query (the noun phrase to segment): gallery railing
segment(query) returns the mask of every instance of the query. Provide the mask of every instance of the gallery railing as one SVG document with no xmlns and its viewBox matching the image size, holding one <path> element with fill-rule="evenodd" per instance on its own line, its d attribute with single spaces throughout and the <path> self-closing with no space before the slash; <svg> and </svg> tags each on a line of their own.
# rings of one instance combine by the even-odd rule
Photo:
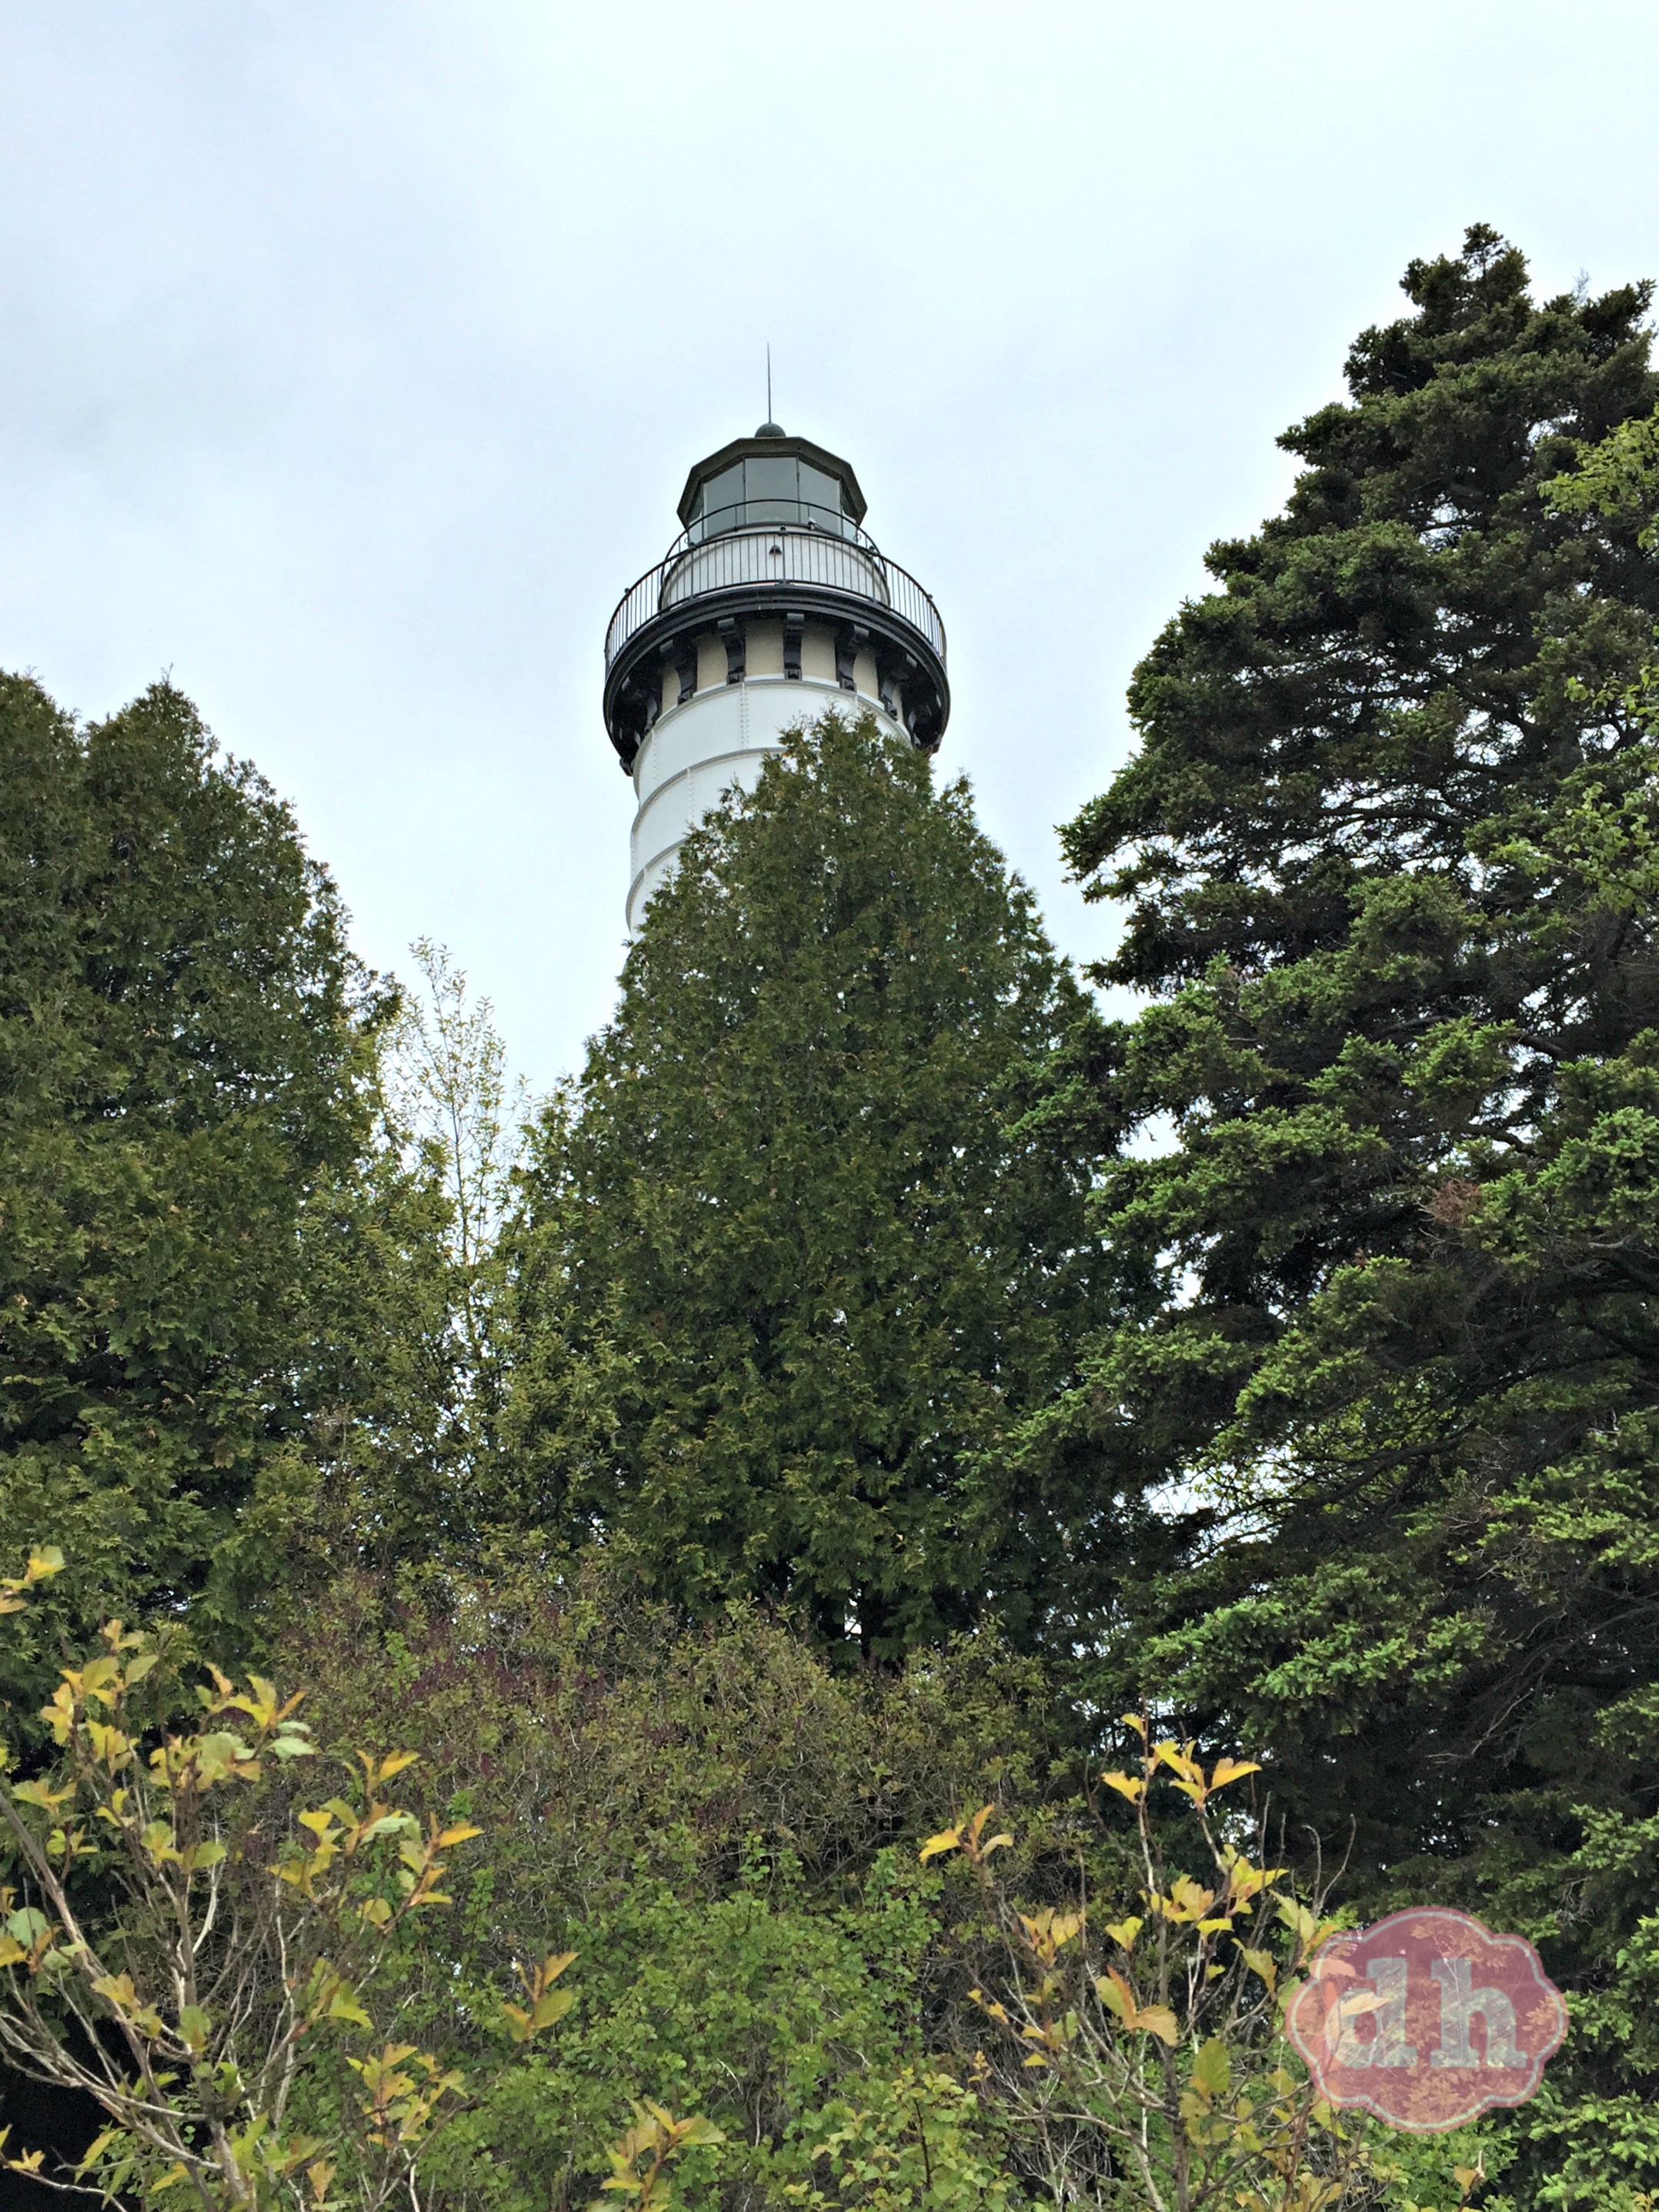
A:
<svg viewBox="0 0 1659 2212">
<path fill-rule="evenodd" d="M 934 603 L 917 581 L 849 524 L 846 537 L 792 523 L 751 526 L 708 537 L 682 536 L 659 563 L 629 588 L 617 605 L 606 631 L 605 658 L 607 671 L 633 636 L 659 615 L 688 600 L 710 593 L 794 583 L 824 587 L 888 609 L 922 636 L 942 662 L 945 655 L 945 629 Z"/>
</svg>

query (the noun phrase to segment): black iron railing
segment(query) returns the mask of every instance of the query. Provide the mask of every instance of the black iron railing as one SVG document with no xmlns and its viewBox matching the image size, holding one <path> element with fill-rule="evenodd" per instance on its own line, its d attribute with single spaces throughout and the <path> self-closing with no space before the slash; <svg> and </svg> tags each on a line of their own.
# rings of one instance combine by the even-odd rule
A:
<svg viewBox="0 0 1659 2212">
<path fill-rule="evenodd" d="M 945 655 L 945 629 L 933 601 L 916 580 L 878 549 L 864 532 L 848 522 L 844 536 L 794 524 L 751 526 L 706 537 L 684 533 L 664 558 L 624 593 L 609 623 L 605 648 L 607 672 L 634 635 L 659 615 L 708 593 L 795 583 L 826 587 L 890 610 L 925 638 L 942 663 Z"/>
</svg>

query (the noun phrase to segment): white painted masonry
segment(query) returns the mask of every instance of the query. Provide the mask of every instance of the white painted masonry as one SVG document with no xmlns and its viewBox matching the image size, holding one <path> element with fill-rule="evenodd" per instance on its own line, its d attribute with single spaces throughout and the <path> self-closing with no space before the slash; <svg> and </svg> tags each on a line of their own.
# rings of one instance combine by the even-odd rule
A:
<svg viewBox="0 0 1659 2212">
<path fill-rule="evenodd" d="M 848 692 L 833 681 L 834 653 L 825 636 L 831 681 L 804 672 L 809 663 L 804 643 L 802 678 L 788 679 L 782 673 L 782 625 L 762 619 L 747 629 L 747 655 L 767 668 L 732 684 L 724 680 L 725 648 L 719 647 L 719 681 L 704 685 L 703 672 L 715 665 L 699 646 L 699 688 L 691 697 L 662 713 L 643 740 L 634 762 L 633 778 L 640 802 L 633 826 L 627 921 L 630 934 L 636 931 L 650 898 L 672 871 L 683 839 L 732 786 L 752 790 L 766 752 L 776 747 L 784 731 L 836 707 L 854 715 L 872 711 L 881 729 L 896 738 L 905 734 L 872 695 Z M 873 686 L 876 671 L 871 655 L 860 654 L 856 672 Z"/>
</svg>

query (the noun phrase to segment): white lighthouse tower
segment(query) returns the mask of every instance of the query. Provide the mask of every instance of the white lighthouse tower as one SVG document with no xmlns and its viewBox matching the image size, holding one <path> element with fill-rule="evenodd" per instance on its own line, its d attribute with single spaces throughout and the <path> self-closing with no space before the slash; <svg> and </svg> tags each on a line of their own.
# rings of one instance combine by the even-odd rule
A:
<svg viewBox="0 0 1659 2212">
<path fill-rule="evenodd" d="M 623 597 L 606 632 L 604 707 L 609 736 L 637 790 L 627 918 L 630 933 L 673 865 L 683 839 L 733 783 L 750 787 L 783 730 L 834 705 L 873 713 L 884 727 L 929 752 L 938 745 L 950 711 L 944 626 L 932 599 L 915 580 L 881 553 L 862 527 L 866 506 L 849 465 L 769 421 L 750 438 L 736 440 L 692 468 L 678 511 L 684 529 L 663 559 Z"/>
</svg>

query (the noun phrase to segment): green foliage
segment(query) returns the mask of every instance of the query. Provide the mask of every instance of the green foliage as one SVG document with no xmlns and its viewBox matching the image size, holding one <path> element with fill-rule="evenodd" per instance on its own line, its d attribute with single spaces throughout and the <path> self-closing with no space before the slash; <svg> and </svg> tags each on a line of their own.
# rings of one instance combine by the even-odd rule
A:
<svg viewBox="0 0 1659 2212">
<path fill-rule="evenodd" d="M 1020 2201 L 1013 2179 L 994 2159 L 1000 2144 L 977 2094 L 947 2072 L 908 2066 L 859 2084 L 857 2104 L 831 2100 L 806 2136 L 823 2131 L 821 2141 L 809 2142 L 812 2177 L 784 2185 L 783 2199 L 806 2212 L 836 2212 L 854 2206 L 883 2212 L 1004 2212 Z"/>
<path fill-rule="evenodd" d="M 1285 1887 L 1285 1869 L 1265 1864 L 1260 1825 L 1216 1802 L 1223 1790 L 1261 1769 L 1255 1762 L 1224 1757 L 1206 1771 L 1189 1744 L 1155 1739 L 1145 1718 L 1128 1717 L 1139 1754 L 1131 1771 L 1107 1771 L 1098 1779 L 1134 1808 L 1137 1888 L 1080 1883 L 1066 1902 L 1031 1907 L 1000 1870 L 1015 1838 L 994 1828 L 992 1805 L 922 1844 L 922 1860 L 960 1853 L 971 1873 L 989 1943 L 973 2001 L 983 2019 L 986 2045 L 976 2056 L 975 2078 L 1052 2200 L 1169 2208 L 1169 2212 L 1327 2212 L 1374 2201 L 1377 2172 L 1363 2123 L 1344 2120 L 1325 2103 L 1286 2039 L 1281 2016 L 1316 1950 L 1340 1923 Z M 1160 1783 L 1184 1796 L 1198 1833 L 1174 1836 L 1158 1802 Z M 1195 1848 L 1199 1875 L 1175 1870 Z"/>
<path fill-rule="evenodd" d="M 1535 302 L 1519 255 L 1478 227 L 1459 256 L 1411 267 L 1412 313 L 1355 343 L 1349 395 L 1285 435 L 1304 465 L 1284 514 L 1209 556 L 1218 588 L 1182 609 L 1135 675 L 1138 757 L 1064 834 L 1089 895 L 1127 902 L 1127 933 L 1098 977 L 1154 997 L 1135 1021 L 1094 1017 L 955 786 L 866 721 L 799 732 L 692 837 L 629 957 L 619 1012 L 518 1156 L 501 1042 L 441 950 L 422 941 L 412 1000 L 353 966 L 337 900 L 279 805 L 167 685 L 84 732 L 27 682 L 0 679 L 0 1514 L 9 1536 L 0 1689 L 20 1762 L 2 1797 L 25 1895 L 7 1899 L 0 1971 L 36 2059 L 76 2069 L 122 2051 L 172 2136 L 117 2110 L 101 2179 L 159 2195 L 174 2164 L 212 2201 L 568 2206 L 1012 2212 L 1024 2195 L 1119 2203 L 1481 2205 L 1484 2212 L 1644 2212 L 1659 2189 L 1659 401 L 1637 289 Z M 1206 1810 L 1227 1776 L 1171 1740 L 1104 1784 L 1136 1806 L 1134 1837 L 1101 1820 L 1049 1718 L 1057 1683 L 1085 1731 L 1124 1701 L 1195 1716 L 1200 1739 L 1256 1743 L 1294 1862 L 1307 1829 L 1346 1839 L 1345 1911 L 1442 1897 L 1534 1937 L 1570 1996 L 1574 2031 L 1532 2104 L 1436 2148 L 1347 2134 L 1318 2114 L 1276 2039 L 1275 1990 L 1316 1935 L 1239 1821 Z M 310 1739 L 261 1677 L 186 1714 L 173 1697 L 190 1654 L 276 1651 L 319 1692 Z M 253 1976 L 228 2012 L 191 1996 L 179 1926 Z M 40 1731 L 29 1712 L 105 1611 L 168 1624 L 68 1667 Z M 1158 1778 L 1193 1800 L 1211 1863 L 1176 1875 Z M 430 1915 L 438 1850 L 478 1823 L 492 1836 Z M 361 1778 L 313 1804 L 298 1781 L 313 1746 Z"/>
<path fill-rule="evenodd" d="M 1040 1798 L 1058 1759 L 1036 1669 L 976 1641 L 915 1657 L 901 1674 L 836 1673 L 796 1635 L 745 1606 L 690 1629 L 592 1563 L 561 1589 L 532 1571 L 493 1584 L 407 1579 L 397 1592 L 358 1579 L 296 1632 L 330 1732 L 369 1750 L 403 1742 L 422 1754 L 408 1781 L 422 1819 L 477 1820 L 489 1835 L 488 1863 L 457 1871 L 454 1914 L 430 1925 L 427 1951 L 404 1962 L 404 2029 L 465 2073 L 481 2051 L 476 2028 L 499 1958 L 579 1954 L 557 1988 L 577 1996 L 551 2044 L 491 2079 L 422 2166 L 428 2196 L 512 2211 L 583 2200 L 605 2179 L 618 2132 L 641 2124 L 629 2100 L 704 2115 L 725 2140 L 686 2146 L 676 2187 L 688 2204 L 866 2203 L 946 2212 L 975 2191 L 1003 2202 L 1011 2187 L 995 2124 L 981 2116 L 957 2057 L 924 2028 L 939 2005 L 940 1928 L 914 1865 L 914 1847 L 954 1786 L 1017 1788 Z"/>
<path fill-rule="evenodd" d="M 218 1672 L 190 1698 L 175 1665 L 179 1638 L 126 1630 L 107 1624 L 100 1652 L 64 1669 L 46 1716 L 58 1756 L 40 1774 L 0 1784 L 0 1867 L 17 1882 L 0 1882 L 0 2049 L 30 2074 L 94 2098 L 110 2120 L 76 2171 L 86 2188 L 147 2202 L 182 2184 L 204 2207 L 378 2208 L 410 2188 L 418 2154 L 453 2111 L 463 2076 L 394 2033 L 401 2008 L 392 1959 L 410 1918 L 446 1904 L 444 1854 L 481 1833 L 473 1823 L 422 1824 L 382 1794 L 412 1755 L 359 1756 L 324 1803 L 305 1806 L 270 1778 L 316 1756 L 309 1727 L 260 1675 L 241 1691 Z M 314 2135 L 292 2118 L 319 2065 L 338 2084 L 327 2128 Z M 558 2016 L 541 1993 L 568 1960 L 550 1960 L 536 1978 L 542 2021 L 524 2020 L 520 2042 Z M 25 2173 L 43 2170 L 39 2148 L 9 2161 Z"/>
<path fill-rule="evenodd" d="M 516 1972 L 523 2005 L 499 1994 L 500 1964 L 426 1932 L 452 1904 L 450 1854 L 484 1834 L 471 1819 L 417 1818 L 391 1789 L 418 1760 L 411 1751 L 328 1753 L 270 1681 L 256 1674 L 242 1691 L 215 1668 L 192 1691 L 179 1666 L 185 1644 L 175 1626 L 149 1634 L 106 1623 L 96 1654 L 64 1668 L 45 1715 L 57 1756 L 28 1778 L 1 1780 L 0 1976 L 0 2051 L 29 2075 L 94 2100 L 109 2123 L 67 2174 L 0 2129 L 0 2167 L 116 2201 L 152 2202 L 180 2186 L 206 2212 L 380 2212 L 393 2198 L 443 2203 L 446 2160 L 434 2150 L 460 2113 L 487 2115 L 497 2128 L 451 2160 L 467 2202 L 514 2136 L 507 2082 L 539 2120 L 568 2124 L 571 2100 L 536 2066 L 539 2040 L 574 2008 L 568 1949 Z M 612 2170 L 599 2202 L 618 2194 L 641 2212 L 665 2212 L 681 2160 L 726 2141 L 714 2123 L 646 2100 L 618 2140 L 598 2142 Z M 635 1993 L 635 2033 L 611 2032 L 589 2004 L 601 2065 L 660 2046 L 665 2019 Z M 7 1612 L 24 1612 L 63 1563 L 49 1548 L 3 1583 Z M 728 2014 L 743 1976 L 726 1970 L 727 1929 L 720 1936 L 713 1990 Z M 647 1929 L 667 1958 L 681 1948 L 678 1905 Z M 611 2112 L 615 2080 L 584 2085 L 589 2106 Z M 810 2011 L 798 1954 L 787 1983 L 797 2015 Z M 443 2052 L 404 2039 L 422 2011 Z M 677 2039 L 688 2051 L 706 2031 L 702 2018 Z"/>
<path fill-rule="evenodd" d="M 288 1668 L 304 1662 L 314 1698 L 343 1741 L 381 1752 L 404 1746 L 421 1753 L 416 1802 L 440 1817 L 464 1812 L 487 1823 L 495 1841 L 482 1912 L 520 1957 L 562 1948 L 560 1934 L 602 1903 L 634 1901 L 641 1883 L 662 1883 L 682 1905 L 711 1905 L 776 1869 L 779 1885 L 841 1905 L 842 1881 L 862 1882 L 884 1850 L 925 1831 L 956 1788 L 1015 1787 L 1040 1797 L 1052 1772 L 1068 1771 L 1038 1669 L 980 1638 L 915 1656 L 902 1672 L 837 1675 L 805 1640 L 750 1606 L 734 1605 L 696 1627 L 632 1595 L 625 1578 L 592 1560 L 561 1583 L 532 1565 L 491 1582 L 406 1576 L 396 1585 L 354 1577 L 337 1586 L 289 1632 Z"/>
<path fill-rule="evenodd" d="M 1638 526 L 1638 544 L 1650 552 L 1659 547 L 1659 408 L 1651 415 L 1621 422 L 1605 439 L 1580 451 L 1576 468 L 1544 488 L 1556 512 L 1571 514 L 1597 514 Z"/>
<path fill-rule="evenodd" d="M 1280 440 L 1307 464 L 1285 512 L 1250 539 L 1216 544 L 1206 558 L 1223 588 L 1185 606 L 1135 674 L 1130 704 L 1145 743 L 1135 760 L 1065 832 L 1068 854 L 1098 896 L 1133 901 L 1114 976 L 1151 989 L 1202 975 L 1218 957 L 1249 972 L 1348 941 L 1355 887 L 1399 875 L 1461 890 L 1469 882 L 1467 832 L 1523 797 L 1547 796 L 1559 775 L 1617 749 L 1630 729 L 1599 700 L 1600 686 L 1631 678 L 1648 646 L 1659 587 L 1628 516 L 1589 527 L 1554 511 L 1545 489 L 1579 450 L 1656 404 L 1642 316 L 1647 289 L 1534 303 L 1520 254 L 1478 226 L 1461 257 L 1413 264 L 1404 282 L 1417 313 L 1360 336 L 1347 361 L 1351 401 L 1328 405 Z"/>
<path fill-rule="evenodd" d="M 1008 1474 L 1000 1448 L 1012 1426 L 1071 1374 L 1079 1332 L 1095 1310 L 1096 1251 L 1083 1224 L 1083 1175 L 1054 1146 L 1009 1135 L 1018 1072 L 1051 1046 L 1083 1002 L 1038 928 L 1030 898 L 974 826 L 963 786 L 933 791 L 923 756 L 831 716 L 768 758 L 753 797 L 733 796 L 691 840 L 627 959 L 619 1014 L 593 1044 L 582 1081 L 544 1121 L 526 1184 L 509 1427 L 520 1487 L 505 1513 L 540 1522 L 573 1546 L 599 1535 L 628 1553 L 654 1589 L 701 1612 L 744 1592 L 795 1605 L 832 1642 L 854 1632 L 866 1655 L 892 1656 L 994 1610 L 1015 1634 L 1029 1634 L 1066 1585 L 1053 1498 Z"/>
<path fill-rule="evenodd" d="M 1659 1412 L 1659 753 L 1648 657 L 1659 589 L 1642 498 L 1655 398 L 1638 289 L 1534 304 L 1519 255 L 1477 228 L 1461 255 L 1408 271 L 1415 315 L 1361 337 L 1348 362 L 1351 394 L 1285 437 L 1307 465 L 1284 515 L 1209 556 L 1222 588 L 1182 610 L 1135 676 L 1139 756 L 1066 834 L 1092 893 L 1132 902 L 1112 980 L 1171 994 L 1137 1020 L 1079 1032 L 1048 1110 L 1094 1116 L 1106 1159 L 1096 1212 L 1134 1316 L 1095 1343 L 1085 1383 L 1048 1430 L 1098 1450 L 1108 1489 L 1164 1493 L 1188 1545 L 1186 1563 L 1129 1589 L 1109 1633 L 1106 1674 L 1262 1746 L 1282 1805 L 1331 1834 L 1354 1824 L 1350 1886 L 1368 1907 L 1443 1893 L 1537 1937 L 1588 2028 L 1553 2067 L 1550 2093 L 1507 2130 L 1516 2204 L 1588 2204 L 1659 2174 L 1650 2119 L 1653 2057 L 1612 2022 L 1645 1988 L 1638 1905 L 1593 1857 L 1606 1823 L 1650 1850 L 1659 1546 L 1650 1481 Z"/>
<path fill-rule="evenodd" d="M 480 1535 L 479 1501 L 489 1492 L 504 1375 L 504 1257 L 500 1239 L 528 1108 L 522 1086 L 512 1084 L 489 1000 L 475 1001 L 444 948 L 422 938 L 410 948 L 416 976 L 378 1040 L 385 1117 L 372 1167 L 374 1185 L 393 1200 L 404 1244 L 377 1252 L 374 1280 L 402 1304 L 399 1323 L 386 1332 L 379 1401 L 354 1407 L 342 1440 L 346 1460 L 324 1524 L 380 1567 L 413 1559 L 474 1557 Z"/>
<path fill-rule="evenodd" d="M 106 722 L 82 732 L 27 680 L 0 678 L 0 1525 L 17 1540 L 52 1533 L 70 1566 L 0 1660 L 0 1697 L 38 1703 L 58 1633 L 88 1634 L 100 1611 L 188 1605 L 197 1639 L 226 1656 L 252 1649 L 258 1620 L 337 1568 L 341 1543 L 393 1558 L 468 1530 L 474 1358 L 467 1328 L 479 1255 L 449 1252 L 458 1207 L 443 1168 L 386 1126 L 380 1067 L 398 998 L 351 961 L 334 888 L 304 851 L 289 814 L 249 767 L 222 760 L 188 702 L 164 684 Z"/>
<path fill-rule="evenodd" d="M 276 1580 L 290 1533 L 356 1418 L 391 1408 L 386 1382 L 419 1325 L 406 1291 L 410 1257 L 430 1231 L 416 1193 L 373 1157 L 374 1031 L 386 1006 L 351 965 L 332 887 L 304 854 L 289 815 L 251 769 L 221 762 L 189 703 L 165 684 L 84 733 L 27 680 L 0 678 L 0 1523 L 15 1540 L 52 1534 L 71 1566 L 0 1667 L 0 1694 L 40 1695 L 56 1632 L 84 1630 L 97 1607 L 191 1602 L 202 1634 L 232 1635 L 258 1590 Z"/>
<path fill-rule="evenodd" d="M 448 1255 L 455 1279 L 453 1297 L 459 1346 L 470 1377 L 480 1384 L 494 1365 L 499 1276 L 495 1260 L 530 1105 L 524 1088 L 508 1079 L 505 1044 L 495 1027 L 491 1002 L 470 1000 L 466 975 L 453 966 L 445 948 L 421 938 L 410 948 L 422 988 L 406 994 L 386 1038 L 386 1076 L 392 1123 L 441 1188 L 447 1205 Z"/>
<path fill-rule="evenodd" d="M 834 2124 L 830 2103 L 888 2079 L 919 2049 L 915 2020 L 918 1972 L 932 1923 L 915 1901 L 893 1898 L 838 1910 L 815 1905 L 787 1867 L 769 1866 L 711 1902 L 678 1897 L 666 1882 L 646 1879 L 584 1916 L 581 2003 L 552 2051 L 503 2078 L 495 2092 L 459 2123 L 431 2168 L 435 2185 L 504 2208 L 540 2203 L 598 2166 L 628 2109 L 618 2086 L 636 2083 L 653 2101 L 706 2112 L 721 2128 L 720 2147 L 688 2161 L 681 2188 L 689 2203 L 711 2202 L 737 2188 L 756 2201 L 776 2200 L 785 2183 L 811 2172 L 811 2140 Z"/>
</svg>

